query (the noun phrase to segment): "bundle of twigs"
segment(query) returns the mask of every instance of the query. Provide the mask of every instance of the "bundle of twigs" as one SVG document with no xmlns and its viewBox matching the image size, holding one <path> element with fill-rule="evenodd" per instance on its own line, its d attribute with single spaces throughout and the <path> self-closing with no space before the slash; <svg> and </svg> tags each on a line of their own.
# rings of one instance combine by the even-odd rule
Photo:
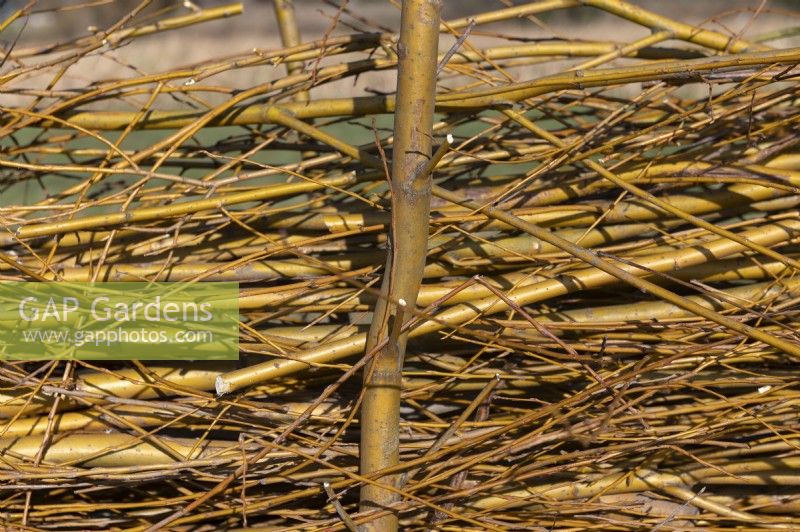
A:
<svg viewBox="0 0 800 532">
<path fill-rule="evenodd" d="M 70 69 L 157 33 L 238 14 L 242 6 L 156 9 L 146 0 L 112 26 L 48 46 L 8 45 L 0 75 L 5 99 L 2 116 L 0 272 L 3 281 L 239 281 L 241 321 L 241 363 L 3 362 L 0 443 L 3 494 L 0 517 L 7 527 L 26 529 L 341 529 L 640 530 L 800 529 L 800 387 L 798 383 L 800 267 L 799 49 L 774 49 L 769 42 L 792 31 L 749 39 L 689 25 L 619 0 L 544 0 L 441 22 L 437 0 L 403 0 L 400 33 L 377 27 L 344 5 L 330 31 L 316 40 L 301 40 L 290 1 L 275 1 L 284 49 L 257 49 L 167 71 L 132 72 L 77 88 L 60 88 Z M 601 10 L 653 32 L 632 42 L 524 39 L 494 31 L 506 21 L 564 9 Z M 332 94 L 357 77 L 399 69 L 398 93 L 317 98 L 328 85 Z M 260 68 L 265 82 L 249 88 L 218 85 L 217 75 Z M 4 36 L 40 14 L 34 1 L 0 24 Z M 102 6 L 65 3 L 56 13 Z M 558 73 L 524 77 L 544 64 Z"/>
</svg>

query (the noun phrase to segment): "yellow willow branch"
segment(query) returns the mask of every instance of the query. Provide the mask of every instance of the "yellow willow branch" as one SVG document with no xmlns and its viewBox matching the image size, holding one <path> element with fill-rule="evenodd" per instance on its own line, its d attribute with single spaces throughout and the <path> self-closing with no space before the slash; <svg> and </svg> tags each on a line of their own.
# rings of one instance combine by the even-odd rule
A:
<svg viewBox="0 0 800 532">
<path fill-rule="evenodd" d="M 622 472 L 606 476 L 599 480 L 584 482 L 570 482 L 557 485 L 548 485 L 506 492 L 501 495 L 483 498 L 469 504 L 472 508 L 484 510 L 527 506 L 549 500 L 556 501 L 573 500 L 591 498 L 600 494 L 612 494 L 638 492 L 652 490 L 664 490 L 672 486 L 682 487 L 701 482 L 710 477 L 718 477 L 720 473 L 719 469 L 705 468 L 688 473 L 676 474 L 639 469 L 633 472 Z M 792 471 L 800 468 L 800 458 L 787 458 L 779 461 L 764 460 L 725 464 L 724 469 L 732 475 L 753 472 L 765 472 L 787 470 Z"/>
<path fill-rule="evenodd" d="M 100 400 L 104 396 L 125 398 L 148 399 L 157 397 L 166 386 L 136 370 L 125 369 L 107 373 L 88 373 L 79 377 L 73 392 L 87 394 L 84 398 L 90 401 Z M 218 374 L 231 366 L 224 364 L 206 364 L 201 366 L 196 365 L 192 367 L 181 365 L 166 367 L 155 366 L 148 369 L 155 377 L 180 388 L 202 390 L 211 389 Z M 32 397 L 22 390 L 12 393 L 5 392 L 0 397 L 0 418 L 13 418 L 34 413 L 39 413 L 50 408 L 53 398 L 42 395 Z M 65 409 L 76 406 L 70 399 L 60 402 Z M 44 391 L 52 394 L 45 386 Z M 14 425 L 12 420 L 7 426 Z"/>
<path fill-rule="evenodd" d="M 99 432 L 113 427 L 120 428 L 125 428 L 122 424 L 90 409 L 82 411 L 57 413 L 53 418 L 53 425 L 60 434 L 72 431 L 92 431 Z M 0 429 L 0 439 L 20 438 L 44 433 L 49 422 L 49 416 L 18 418 L 12 423 L 7 425 Z M 141 427 L 162 425 L 166 423 L 175 412 L 165 412 L 160 415 L 155 413 L 158 409 L 154 407 L 136 406 L 127 406 L 123 409 L 114 409 L 114 414 L 124 417 Z"/>
<path fill-rule="evenodd" d="M 585 482 L 574 482 L 510 491 L 501 495 L 483 498 L 469 505 L 474 508 L 485 510 L 503 507 L 520 507 L 535 504 L 541 504 L 543 500 L 571 500 L 589 498 L 602 493 L 619 493 L 645 491 L 653 489 L 661 489 L 671 486 L 688 486 L 705 482 L 706 478 L 720 479 L 720 469 L 702 466 L 689 472 L 676 474 L 662 473 L 640 469 L 631 474 L 625 472 L 607 476 L 597 481 Z M 723 468 L 728 474 L 738 476 L 740 485 L 746 485 L 747 481 L 739 476 L 743 475 L 762 473 L 796 472 L 800 467 L 800 458 L 788 457 L 781 459 L 770 459 L 728 462 Z M 734 484 L 738 477 L 721 477 L 730 479 Z"/>
<path fill-rule="evenodd" d="M 600 258 L 595 254 L 564 239 L 538 226 L 525 222 L 494 207 L 481 206 L 471 201 L 466 201 L 457 194 L 434 186 L 433 193 L 437 196 L 469 208 L 479 210 L 490 216 L 504 221 L 515 227 L 552 244 L 566 252 L 630 285 L 676 305 L 692 313 L 705 318 L 750 338 L 764 343 L 778 350 L 796 357 L 800 357 L 800 344 L 785 340 L 712 311 L 694 302 L 673 293 L 668 290 L 636 276 L 624 269 Z"/>
<path fill-rule="evenodd" d="M 250 281 L 273 280 L 284 278 L 300 278 L 325 276 L 333 272 L 349 272 L 368 266 L 378 266 L 385 257 L 383 251 L 354 254 L 348 258 L 313 261 L 305 261 L 301 259 L 267 260 L 255 260 L 246 264 L 238 265 L 227 262 L 212 263 L 202 262 L 181 262 L 171 265 L 156 263 L 103 265 L 99 268 L 92 266 L 71 267 L 58 270 L 59 278 L 64 281 L 81 282 L 88 282 L 96 272 L 97 280 L 110 282 L 119 281 L 138 281 L 143 280 L 167 282 L 186 281 L 202 275 L 204 281 Z M 422 273 L 424 277 L 431 278 L 453 275 L 465 271 L 465 268 L 447 267 L 433 263 L 426 266 Z"/>
<path fill-rule="evenodd" d="M 642 8 L 620 0 L 544 0 L 507 8 L 447 22 L 442 24 L 442 32 L 447 31 L 447 28 L 456 29 L 464 28 L 472 22 L 479 25 L 533 15 L 559 9 L 578 7 L 586 5 L 600 9 L 655 31 L 665 30 L 671 32 L 676 38 L 720 51 L 742 52 L 746 50 L 764 50 L 769 48 L 763 45 L 751 43 L 740 39 L 735 40 L 718 32 L 699 28 L 673 20 Z"/>
<path fill-rule="evenodd" d="M 351 288 L 327 288 L 312 290 L 303 288 L 279 293 L 258 293 L 258 289 L 242 292 L 239 301 L 239 308 L 243 310 L 285 306 L 306 308 L 338 304 L 348 299 L 354 308 L 374 303 L 374 296 L 366 293 L 358 295 L 358 290 Z M 684 280 L 699 280 L 707 283 L 778 278 L 787 272 L 787 266 L 781 262 L 758 257 L 743 257 L 717 261 L 670 272 L 671 276 Z M 483 278 L 498 288 L 544 281 L 542 277 L 524 271 Z M 442 301 L 441 306 L 450 306 L 491 296 L 491 291 L 480 284 L 473 284 Z M 419 306 L 426 306 L 448 295 L 456 285 L 450 284 L 426 284 L 421 286 L 417 301 Z M 590 321 L 589 312 L 602 321 L 621 321 L 606 316 L 607 312 L 587 309 L 585 313 L 578 310 L 555 314 L 550 318 L 545 315 L 539 318 L 554 321 Z M 621 305 L 620 310 L 630 308 L 632 317 L 634 312 L 641 317 L 632 319 L 645 319 L 647 311 L 636 311 L 640 304 Z M 656 308 L 669 308 L 686 315 L 683 310 L 662 302 L 641 303 L 641 305 L 652 305 Z M 577 315 L 586 315 L 586 319 L 578 320 Z M 611 307 L 602 307 L 611 313 Z M 273 333 L 274 329 L 270 327 L 269 332 Z M 658 277 L 653 279 L 660 282 Z"/>
<path fill-rule="evenodd" d="M 582 164 L 631 194 L 656 207 L 696 226 L 723 237 L 730 239 L 771 258 L 782 261 L 796 270 L 800 270 L 800 263 L 768 248 L 748 241 L 735 233 L 724 229 L 703 219 L 690 214 L 669 202 L 660 199 L 646 191 L 634 185 L 610 171 L 594 160 L 586 159 Z M 504 113 L 527 129 L 541 138 L 560 148 L 564 149 L 568 146 L 553 134 L 541 128 L 525 117 L 507 109 Z"/>
<path fill-rule="evenodd" d="M 237 461 L 241 459 L 241 448 L 236 442 L 216 441 L 205 441 L 199 444 L 195 438 L 159 438 L 160 443 L 168 447 L 163 449 L 136 436 L 118 433 L 97 433 L 95 434 L 69 434 L 52 442 L 47 448 L 43 456 L 43 461 L 48 464 L 57 465 L 79 465 L 83 467 L 126 467 L 160 465 L 176 463 L 175 456 L 183 456 L 190 464 L 192 460 L 211 459 Z M 33 460 L 41 448 L 42 440 L 41 436 L 36 435 L 13 439 L 0 437 L 0 452 L 5 460 L 14 463 L 22 463 Z M 288 452 L 270 453 L 266 459 L 282 458 L 287 459 L 293 455 Z"/>
<path fill-rule="evenodd" d="M 691 81 L 701 81 L 701 74 L 710 71 L 728 71 L 760 66 L 794 64 L 800 62 L 800 48 L 753 53 L 678 61 L 667 61 L 627 67 L 577 71 L 546 76 L 535 80 L 475 91 L 459 91 L 437 96 L 436 111 L 455 111 L 476 110 L 506 105 L 529 98 L 565 89 L 580 89 L 673 78 L 677 77 Z M 379 96 L 313 100 L 303 104 L 292 102 L 282 104 L 282 108 L 299 120 L 328 117 L 355 116 L 390 113 L 395 111 L 395 96 Z M 233 107 L 208 120 L 206 127 L 261 124 L 273 122 L 268 113 L 270 104 Z M 112 130 L 126 127 L 135 113 L 111 112 L 64 113 L 62 119 L 88 129 Z M 191 111 L 154 111 L 137 124 L 137 128 L 180 128 L 191 124 L 205 114 Z"/>
<path fill-rule="evenodd" d="M 294 7 L 293 0 L 274 0 L 274 7 L 283 45 L 287 48 L 299 45 L 301 44 L 301 38 Z M 289 75 L 303 71 L 303 62 L 289 61 L 285 64 Z M 301 103 L 306 103 L 309 99 L 309 95 L 307 91 L 300 91 L 295 95 L 294 100 Z"/>
<path fill-rule="evenodd" d="M 207 210 L 216 210 L 223 206 L 288 196 L 326 188 L 344 186 L 355 182 L 355 176 L 350 174 L 339 177 L 323 179 L 317 182 L 309 181 L 271 185 L 259 189 L 227 194 L 207 199 L 191 201 L 164 206 L 134 209 L 126 212 L 92 216 L 59 222 L 21 226 L 16 231 L 17 238 L 28 238 L 58 234 L 79 230 L 157 220 L 191 214 Z"/>
<path fill-rule="evenodd" d="M 437 97 L 437 109 L 460 111 L 490 107 L 523 100 L 559 90 L 594 88 L 627 83 L 659 80 L 677 77 L 684 80 L 701 81 L 700 74 L 710 71 L 722 72 L 739 70 L 747 67 L 772 65 L 795 64 L 800 62 L 800 48 L 790 48 L 784 50 L 752 53 L 682 61 L 670 61 L 627 67 L 590 70 L 584 70 L 547 76 L 535 80 L 468 92 L 454 92 Z"/>
<path fill-rule="evenodd" d="M 386 344 L 364 369 L 364 398 L 361 412 L 359 457 L 361 475 L 365 477 L 399 463 L 400 394 L 407 333 L 401 329 L 406 317 L 406 306 L 415 307 L 426 263 L 432 177 L 430 173 L 446 151 L 446 146 L 431 157 L 439 29 L 440 0 L 404 0 L 402 4 L 400 37 L 398 42 L 397 105 L 394 116 L 394 137 L 391 170 L 391 235 L 381 290 L 382 297 L 376 302 L 373 318 L 365 347 L 369 352 L 381 342 Z M 363 484 L 360 493 L 359 510 L 365 512 L 389 508 L 401 500 L 399 492 L 387 488 L 401 488 L 399 475 L 382 477 L 377 484 Z M 393 512 L 361 525 L 361 531 L 393 532 L 398 529 L 398 515 Z M 349 146 L 341 145 L 333 147 L 349 150 Z M 373 166 L 381 167 L 379 161 L 371 161 Z M 332 136 L 327 142 L 339 144 Z M 312 136 L 320 133 L 315 130 L 308 133 Z"/>
<path fill-rule="evenodd" d="M 307 369 L 309 365 L 301 360 L 311 363 L 330 362 L 363 352 L 366 342 L 366 335 L 360 334 L 340 341 L 330 342 L 295 355 L 298 360 L 276 360 L 233 371 L 222 375 L 216 380 L 216 391 L 221 394 Z M 591 267 L 571 272 L 565 276 L 517 287 L 507 293 L 509 300 L 521 307 L 578 291 L 606 286 L 620 281 L 617 276 L 597 268 Z M 719 239 L 701 245 L 666 253 L 637 257 L 636 263 L 652 271 L 674 273 L 684 268 L 705 263 L 713 258 L 720 259 L 746 250 L 743 246 L 727 239 Z M 509 309 L 508 304 L 494 296 L 483 299 L 453 306 L 433 318 L 414 326 L 409 333 L 409 337 L 416 337 L 450 327 L 456 327 L 481 315 L 498 313 Z M 789 221 L 743 231 L 742 235 L 763 245 L 774 245 L 800 236 L 800 222 Z M 631 275 L 644 276 L 649 274 L 640 268 L 634 268 L 623 263 L 618 267 Z M 706 309 L 702 309 L 698 315 L 709 315 Z M 693 304 L 690 312 L 694 312 L 699 305 Z"/>
<path fill-rule="evenodd" d="M 55 49 L 66 49 L 70 54 L 45 61 L 45 62 L 12 70 L 0 77 L 0 85 L 4 85 L 17 78 L 50 67 L 55 66 L 68 60 L 77 61 L 84 56 L 111 43 L 118 44 L 120 40 L 129 39 L 167 30 L 177 29 L 186 26 L 230 16 L 240 13 L 242 9 L 241 4 L 233 4 L 198 13 L 165 20 L 140 28 L 120 29 L 124 22 L 130 20 L 150 2 L 143 2 L 123 19 L 116 24 L 113 31 L 102 34 L 79 39 L 61 46 L 55 45 Z M 37 49 L 32 51 L 31 55 L 47 54 L 51 51 L 46 49 Z M 160 27 L 161 23 L 165 23 L 164 28 Z M 64 69 L 58 76 L 63 75 Z"/>
<path fill-rule="evenodd" d="M 125 39 L 129 39 L 182 28 L 193 25 L 238 15 L 243 12 L 243 3 L 233 3 L 226 5 L 205 9 L 193 13 L 160 20 L 154 23 L 132 28 L 119 30 L 111 33 L 105 38 L 112 43 L 117 43 Z M 78 46 L 85 46 L 91 44 L 96 37 L 91 36 L 60 45 L 36 47 L 14 50 L 10 56 L 11 60 L 68 50 Z"/>
<path fill-rule="evenodd" d="M 547 322 L 624 322 L 633 321 L 652 322 L 652 320 L 661 320 L 690 317 L 691 313 L 673 304 L 661 301 L 587 308 L 571 310 L 538 316 L 535 319 Z M 720 311 L 735 308 L 731 302 L 748 307 L 748 301 L 759 303 L 763 300 L 773 298 L 784 294 L 795 295 L 800 287 L 800 279 L 790 279 L 781 282 L 769 281 L 713 292 L 708 295 L 694 295 L 686 298 L 704 307 Z"/>
</svg>

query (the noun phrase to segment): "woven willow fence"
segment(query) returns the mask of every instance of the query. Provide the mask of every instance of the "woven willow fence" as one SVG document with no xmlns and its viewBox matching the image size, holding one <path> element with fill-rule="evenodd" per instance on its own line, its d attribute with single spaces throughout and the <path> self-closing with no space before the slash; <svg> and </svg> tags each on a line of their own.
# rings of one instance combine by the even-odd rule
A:
<svg viewBox="0 0 800 532">
<path fill-rule="evenodd" d="M 48 45 L 29 46 L 15 40 L 35 18 L 108 8 L 102 2 L 26 5 L 0 24 L 7 47 L 2 67 L 0 275 L 7 282 L 103 281 L 240 282 L 240 361 L 232 362 L 3 361 L 0 365 L 0 474 L 3 488 L 0 518 L 7 529 L 42 530 L 465 530 L 800 530 L 800 298 L 800 133 L 799 48 L 778 48 L 774 43 L 796 32 L 788 15 L 785 29 L 765 34 L 692 25 L 619 0 L 546 0 L 506 7 L 485 2 L 485 13 L 444 21 L 438 0 L 386 2 L 395 22 L 389 29 L 365 19 L 355 5 L 340 5 L 327 33 L 301 36 L 291 1 L 274 2 L 283 48 L 234 51 L 180 68 L 139 70 L 120 63 L 117 75 L 76 87 L 62 85 L 74 69 L 143 40 L 184 34 L 189 47 L 194 26 L 243 13 L 241 4 L 202 9 L 190 3 L 163 8 L 145 0 L 111 26 Z M 640 39 L 587 41 L 578 34 L 526 39 L 525 32 L 555 10 L 606 15 Z M 355 93 L 356 80 L 384 72 L 397 78 L 396 93 Z M 239 71 L 257 72 L 260 84 L 233 87 L 217 81 Z"/>
</svg>

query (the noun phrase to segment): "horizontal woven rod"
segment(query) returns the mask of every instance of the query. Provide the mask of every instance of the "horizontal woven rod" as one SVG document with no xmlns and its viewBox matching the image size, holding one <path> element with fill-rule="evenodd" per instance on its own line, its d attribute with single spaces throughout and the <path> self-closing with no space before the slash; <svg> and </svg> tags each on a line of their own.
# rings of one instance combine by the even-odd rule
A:
<svg viewBox="0 0 800 532">
<path fill-rule="evenodd" d="M 225 206 L 293 195 L 331 187 L 343 186 L 355 182 L 355 175 L 349 174 L 340 177 L 323 179 L 315 182 L 309 181 L 265 186 L 259 189 L 221 195 L 207 199 L 183 202 L 164 206 L 143 208 L 125 212 L 97 215 L 59 222 L 29 225 L 18 227 L 15 234 L 19 238 L 30 238 L 39 236 L 59 234 L 79 230 L 130 223 L 137 223 L 184 215 L 209 210 L 215 210 Z"/>
<path fill-rule="evenodd" d="M 531 81 L 467 92 L 455 92 L 437 95 L 436 108 L 439 112 L 461 110 L 478 111 L 482 109 L 508 105 L 528 98 L 566 89 L 580 89 L 663 79 L 678 78 L 690 81 L 701 81 L 699 75 L 708 71 L 734 70 L 760 66 L 794 64 L 800 62 L 800 47 L 777 51 L 761 52 L 677 61 L 666 61 L 628 67 L 588 70 L 550 75 Z M 292 102 L 281 104 L 281 109 L 301 120 L 330 117 L 375 115 L 394 112 L 394 95 L 312 100 L 307 103 Z M 60 118 L 81 127 L 100 130 L 122 129 L 132 122 L 137 112 L 89 112 L 63 113 Z M 208 127 L 263 124 L 273 122 L 269 115 L 272 104 L 257 104 L 235 107 L 209 122 Z M 136 129 L 175 129 L 191 124 L 205 114 L 194 111 L 160 111 L 154 110 L 136 123 Z"/>
<path fill-rule="evenodd" d="M 275 360 L 236 370 L 221 376 L 217 379 L 216 388 L 218 393 L 228 393 L 248 386 L 305 370 L 309 367 L 309 363 L 331 362 L 363 352 L 366 340 L 366 334 L 359 334 L 341 340 L 329 342 L 305 351 L 295 359 Z M 508 292 L 508 299 L 521 306 L 543 301 L 574 292 L 619 283 L 620 279 L 610 273 L 595 267 L 588 267 L 571 272 L 567 275 L 519 286 Z M 682 268 L 705 263 L 713 258 L 718 259 L 743 251 L 744 247 L 727 239 L 718 239 L 701 245 L 637 258 L 637 263 L 653 271 L 674 273 Z M 493 296 L 449 307 L 431 319 L 425 320 L 410 331 L 411 338 L 465 323 L 479 315 L 502 312 L 510 308 L 508 303 Z M 752 229 L 740 233 L 753 241 L 769 246 L 798 236 L 800 222 L 792 221 L 777 225 L 771 225 Z M 649 277 L 646 271 L 621 263 L 617 269 L 626 272 L 627 280 L 632 276 Z M 687 302 L 693 312 L 707 316 L 710 311 L 693 302 Z M 539 234 L 545 240 L 558 240 L 558 244 L 574 247 L 556 236 Z M 648 290 L 657 290 L 659 298 L 665 292 L 647 282 Z M 433 189 L 437 195 L 445 195 L 444 191 Z M 669 302 L 677 304 L 672 296 L 667 295 Z M 792 346 L 793 351 L 800 351 L 800 346 Z M 741 328 L 741 324 L 733 323 L 734 327 Z M 724 317 L 726 324 L 733 321 Z M 789 342 L 780 340 L 781 346 Z M 687 308 L 682 302 L 680 308 Z M 587 255 L 593 252 L 584 250 Z"/>
</svg>

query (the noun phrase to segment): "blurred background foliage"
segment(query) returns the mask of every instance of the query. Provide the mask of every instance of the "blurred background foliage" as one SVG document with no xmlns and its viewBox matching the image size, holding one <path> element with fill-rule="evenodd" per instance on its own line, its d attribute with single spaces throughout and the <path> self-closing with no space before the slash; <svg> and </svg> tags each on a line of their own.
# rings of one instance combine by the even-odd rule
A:
<svg viewBox="0 0 800 532">
<path fill-rule="evenodd" d="M 31 29 L 30 37 L 45 37 L 36 30 L 45 31 L 48 38 L 54 34 L 65 36 L 83 32 L 90 26 L 102 27 L 113 23 L 140 3 L 140 0 L 76 0 L 75 5 L 85 4 L 100 5 L 101 8 L 77 9 L 72 12 L 49 16 L 38 16 Z M 726 0 L 722 1 L 696 0 L 639 0 L 632 3 L 671 16 L 678 15 L 689 23 L 706 21 L 713 24 L 721 18 L 751 13 L 760 8 L 761 0 Z M 370 0 L 295 0 L 296 10 L 312 16 L 299 16 L 299 23 L 313 29 L 325 18 L 319 10 L 329 11 L 337 5 L 346 4 L 353 12 L 365 11 L 365 15 L 374 17 L 391 25 L 397 18 L 397 12 L 393 12 L 391 4 L 399 5 L 399 1 Z M 523 0 L 445 0 L 443 14 L 444 19 L 466 16 L 490 9 L 527 3 Z M 595 9 L 579 9 L 559 10 L 540 16 L 543 22 L 569 21 L 573 23 L 584 23 L 605 19 L 609 16 Z M 245 10 L 253 13 L 255 17 L 241 17 L 233 26 L 257 26 L 261 20 L 266 27 L 272 24 L 272 16 L 257 16 L 266 14 L 263 10 L 272 9 L 272 0 L 243 0 Z M 233 0 L 153 0 L 148 10 L 179 8 L 189 5 L 204 8 L 228 4 Z M 797 0 L 767 0 L 761 8 L 762 12 L 787 9 L 797 5 Z M 26 4 L 28 0 L 0 0 L 0 16 L 6 16 Z M 52 0 L 42 0 L 36 3 L 36 10 L 47 10 L 58 3 Z M 3 36 L 2 41 L 8 41 L 8 36 Z M 792 16 L 787 12 L 782 16 Z"/>
</svg>

